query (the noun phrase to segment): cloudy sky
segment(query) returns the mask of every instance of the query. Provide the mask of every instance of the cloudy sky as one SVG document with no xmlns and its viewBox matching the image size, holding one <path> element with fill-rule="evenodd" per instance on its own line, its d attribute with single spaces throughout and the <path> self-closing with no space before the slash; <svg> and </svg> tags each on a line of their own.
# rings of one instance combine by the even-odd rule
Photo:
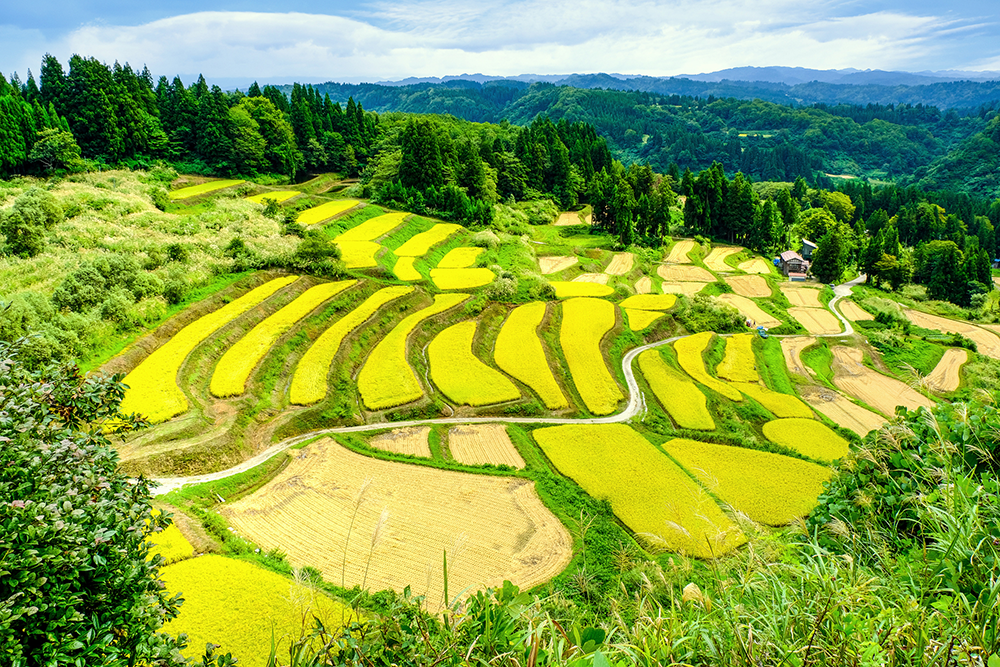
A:
<svg viewBox="0 0 1000 667">
<path fill-rule="evenodd" d="M 299 0 L 281 3 L 257 1 L 181 0 L 148 3 L 131 0 L 40 0 L 32 2 L 6 2 L 0 17 L 0 72 L 37 72 L 42 55 L 48 51 L 65 63 L 72 53 L 149 66 L 155 76 L 204 73 L 207 78 L 319 81 L 370 81 L 479 72 L 498 75 L 604 72 L 655 75 L 708 72 L 730 67 L 782 65 L 823 69 L 1000 70 L 1000 36 L 995 0 L 966 0 L 960 4 L 921 0 L 520 0 L 500 3 L 489 0 L 432 0 L 365 2 Z"/>
</svg>

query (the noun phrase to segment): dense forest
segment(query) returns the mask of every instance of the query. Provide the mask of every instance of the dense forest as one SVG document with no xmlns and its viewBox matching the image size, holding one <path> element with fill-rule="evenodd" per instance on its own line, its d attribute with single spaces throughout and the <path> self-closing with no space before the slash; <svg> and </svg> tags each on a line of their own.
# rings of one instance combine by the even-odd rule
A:
<svg viewBox="0 0 1000 667">
<path fill-rule="evenodd" d="M 627 164 L 637 162 L 650 164 L 656 171 L 667 172 L 672 164 L 698 171 L 720 161 L 728 171 L 739 171 L 758 180 L 791 180 L 800 175 L 812 180 L 829 174 L 863 176 L 906 183 L 919 181 L 925 188 L 956 188 L 986 196 L 996 196 L 996 184 L 983 178 L 965 183 L 945 180 L 940 168 L 927 169 L 936 160 L 962 162 L 961 152 L 983 132 L 996 113 L 993 103 L 946 111 L 922 104 L 830 104 L 823 102 L 807 106 L 763 100 L 673 93 L 590 89 L 568 85 L 498 81 L 484 84 L 458 80 L 440 84 L 419 84 L 404 86 L 321 84 L 316 88 L 336 101 L 352 97 L 372 110 L 417 113 L 451 114 L 471 121 L 523 124 L 542 114 L 552 119 L 591 123 L 610 143 L 615 157 Z M 995 153 L 980 168 L 986 172 L 997 165 Z"/>
</svg>

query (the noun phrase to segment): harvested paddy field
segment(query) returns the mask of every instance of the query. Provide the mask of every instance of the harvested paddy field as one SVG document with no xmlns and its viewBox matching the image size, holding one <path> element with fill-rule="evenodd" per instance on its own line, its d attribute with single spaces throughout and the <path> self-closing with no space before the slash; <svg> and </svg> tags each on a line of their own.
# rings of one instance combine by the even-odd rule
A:
<svg viewBox="0 0 1000 667">
<path fill-rule="evenodd" d="M 922 328 L 940 331 L 944 333 L 958 333 L 976 342 L 978 352 L 995 359 L 1000 359 L 1000 338 L 994 333 L 983 328 L 967 322 L 949 319 L 915 310 L 909 309 L 904 312 L 914 325 Z"/>
<path fill-rule="evenodd" d="M 477 425 L 464 425 L 452 428 L 448 433 L 448 448 L 454 460 L 467 465 L 505 465 L 519 469 L 524 468 L 525 463 L 515 447 L 508 434 L 505 426 L 498 424 L 479 424 Z"/>
<path fill-rule="evenodd" d="M 559 216 L 554 224 L 556 226 L 569 226 L 585 224 L 589 224 L 589 221 L 585 222 L 577 212 L 562 212 Z"/>
<path fill-rule="evenodd" d="M 583 273 L 573 279 L 572 282 L 582 282 L 606 285 L 610 276 L 605 273 Z"/>
<path fill-rule="evenodd" d="M 578 263 L 578 258 L 574 256 L 547 256 L 538 258 L 541 273 L 544 275 L 554 274 L 566 269 Z"/>
<path fill-rule="evenodd" d="M 634 257 L 633 253 L 627 252 L 615 253 L 604 272 L 610 275 L 625 275 L 631 271 L 634 263 Z"/>
<path fill-rule="evenodd" d="M 704 268 L 693 266 L 684 266 L 664 264 L 657 267 L 657 273 L 664 281 L 679 282 L 711 282 L 715 281 L 715 276 Z"/>
<path fill-rule="evenodd" d="M 839 307 L 841 312 L 848 320 L 856 322 L 859 321 L 868 321 L 874 319 L 872 315 L 858 306 L 857 304 L 849 300 L 842 300 L 837 304 Z"/>
<path fill-rule="evenodd" d="M 933 408 L 934 403 L 901 381 L 882 375 L 862 364 L 863 354 L 859 349 L 843 346 L 832 347 L 833 357 L 834 384 L 843 391 L 880 411 L 886 415 L 893 415 L 898 404 L 912 410 L 921 407 Z"/>
<path fill-rule="evenodd" d="M 398 429 L 371 438 L 368 443 L 371 447 L 390 452 L 430 458 L 431 454 L 429 444 L 430 427 L 411 427 Z"/>
<path fill-rule="evenodd" d="M 544 582 L 563 571 L 572 556 L 572 539 L 565 527 L 541 502 L 532 482 L 516 478 L 471 474 L 379 460 L 356 454 L 328 438 L 303 448 L 283 471 L 255 493 L 228 504 L 221 510 L 235 530 L 259 544 L 263 549 L 280 548 L 295 567 L 309 565 L 320 570 L 327 580 L 376 591 L 390 588 L 399 592 L 411 585 L 415 594 L 427 594 L 429 609 L 436 610 L 443 604 L 442 555 L 447 551 L 449 586 L 451 593 L 501 585 L 505 579 L 525 589 Z"/>
<path fill-rule="evenodd" d="M 755 326 L 763 326 L 766 328 L 771 328 L 781 326 L 782 322 L 762 309 L 753 301 L 746 297 L 734 294 L 723 294 L 715 297 L 725 303 L 734 307 L 746 318 L 752 321 Z"/>
<path fill-rule="evenodd" d="M 689 264 L 693 261 L 688 257 L 688 253 L 700 247 L 699 244 L 692 240 L 680 240 L 672 246 L 669 254 L 665 261 L 670 263 L 681 264 Z"/>
<path fill-rule="evenodd" d="M 789 337 L 780 339 L 780 343 L 785 362 L 788 370 L 809 378 L 809 372 L 801 359 L 801 352 L 806 348 L 816 343 L 815 337 Z"/>
<path fill-rule="evenodd" d="M 734 268 L 725 262 L 726 258 L 743 251 L 744 249 L 740 247 L 716 247 L 705 257 L 704 262 L 708 268 L 714 271 L 734 271 Z"/>
<path fill-rule="evenodd" d="M 773 294 L 771 288 L 765 279 L 757 275 L 739 275 L 726 277 L 725 280 L 737 295 L 752 298 L 770 297 Z"/>
<path fill-rule="evenodd" d="M 968 351 L 960 348 L 948 348 L 937 365 L 926 377 L 927 383 L 937 391 L 950 392 L 958 389 L 961 381 L 961 368 L 968 360 Z"/>
<path fill-rule="evenodd" d="M 738 264 L 738 268 L 746 273 L 767 275 L 771 273 L 772 263 L 762 258 L 755 258 Z"/>
<path fill-rule="evenodd" d="M 885 418 L 852 402 L 844 395 L 824 387 L 814 386 L 799 387 L 803 400 L 821 414 L 828 418 L 839 426 L 848 429 L 863 437 L 872 430 L 880 428 L 885 422 Z"/>
<path fill-rule="evenodd" d="M 793 306 L 808 308 L 823 308 L 824 306 L 819 299 L 819 290 L 814 288 L 794 286 L 792 284 L 786 283 L 779 286 L 781 291 Z"/>
<path fill-rule="evenodd" d="M 795 319 L 811 334 L 835 334 L 842 331 L 842 326 L 840 320 L 831 312 L 824 308 L 802 307 L 793 307 L 788 309 L 788 313 Z"/>
<path fill-rule="evenodd" d="M 635 289 L 638 294 L 648 294 L 652 292 L 652 280 L 648 276 L 644 276 L 635 282 Z"/>
<path fill-rule="evenodd" d="M 705 282 L 664 282 L 660 285 L 664 293 L 673 294 L 682 294 L 687 296 L 691 296 L 698 293 L 709 284 Z"/>
</svg>

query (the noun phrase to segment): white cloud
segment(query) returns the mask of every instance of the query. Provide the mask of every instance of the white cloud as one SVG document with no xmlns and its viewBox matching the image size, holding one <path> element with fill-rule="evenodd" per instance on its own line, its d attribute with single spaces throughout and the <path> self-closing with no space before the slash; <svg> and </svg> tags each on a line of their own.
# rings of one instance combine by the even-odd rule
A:
<svg viewBox="0 0 1000 667">
<path fill-rule="evenodd" d="M 35 50 L 31 62 L 38 63 L 46 47 L 64 62 L 72 53 L 148 65 L 155 74 L 203 73 L 208 77 L 294 77 L 340 80 L 369 80 L 475 72 L 503 75 L 529 73 L 614 72 L 656 75 L 709 71 L 742 65 L 782 65 L 821 68 L 929 69 L 937 50 L 935 35 L 962 27 L 945 19 L 886 12 L 837 16 L 841 3 L 829 0 L 806 4 L 796 0 L 714 0 L 694 3 L 675 0 L 523 0 L 511 3 L 471 0 L 436 0 L 416 3 L 384 3 L 352 17 L 296 13 L 204 12 L 177 16 L 137 26 L 92 25 L 80 28 L 56 43 L 40 45 L 40 36 L 23 36 L 17 50 Z M 961 69 L 967 62 L 943 63 Z"/>
</svg>

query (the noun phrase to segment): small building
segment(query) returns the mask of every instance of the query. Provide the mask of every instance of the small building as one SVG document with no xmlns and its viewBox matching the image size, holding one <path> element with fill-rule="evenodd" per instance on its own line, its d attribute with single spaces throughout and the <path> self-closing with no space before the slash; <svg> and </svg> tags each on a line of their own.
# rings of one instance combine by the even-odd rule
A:
<svg viewBox="0 0 1000 667">
<path fill-rule="evenodd" d="M 811 260 L 812 254 L 816 249 L 818 245 L 807 239 L 802 239 L 801 257 L 806 260 Z"/>
<path fill-rule="evenodd" d="M 789 277 L 793 274 L 799 274 L 804 277 L 808 272 L 809 262 L 802 257 L 799 253 L 791 250 L 782 253 L 779 257 L 779 267 L 785 276 Z"/>
</svg>

